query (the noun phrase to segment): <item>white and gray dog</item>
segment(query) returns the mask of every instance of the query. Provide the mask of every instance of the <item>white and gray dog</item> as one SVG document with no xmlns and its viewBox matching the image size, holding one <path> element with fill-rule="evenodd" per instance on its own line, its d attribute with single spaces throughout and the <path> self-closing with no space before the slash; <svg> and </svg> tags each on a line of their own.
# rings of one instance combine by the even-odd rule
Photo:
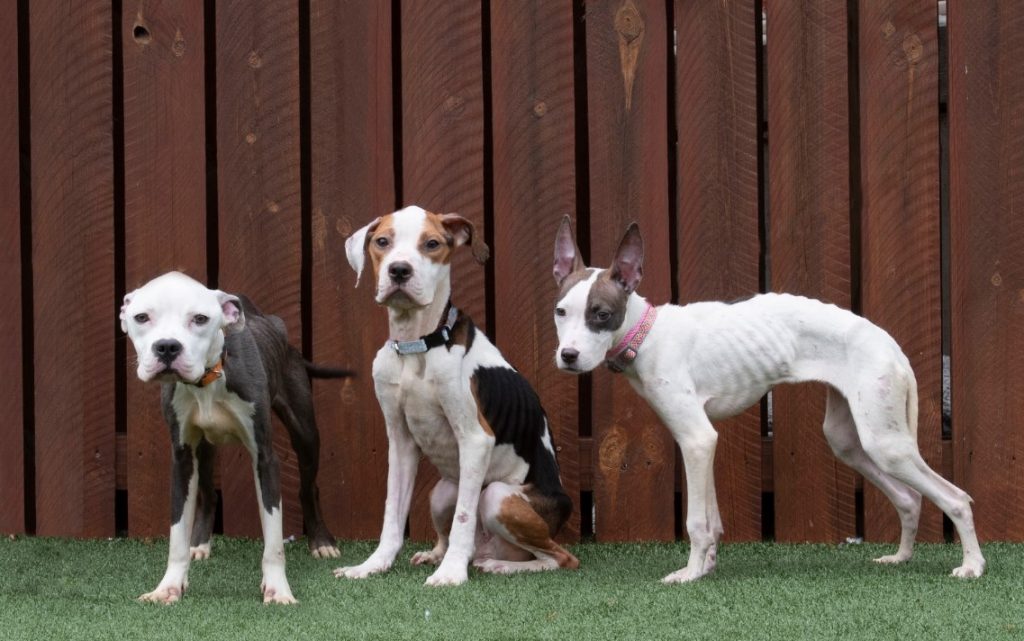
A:
<svg viewBox="0 0 1024 641">
<path fill-rule="evenodd" d="M 723 530 L 714 488 L 713 461 L 718 435 L 710 421 L 735 415 L 759 400 L 774 384 L 819 381 L 829 385 L 824 433 L 835 454 L 874 484 L 891 500 L 901 518 L 902 532 L 898 552 L 875 560 L 885 564 L 909 560 L 917 531 L 922 494 L 935 503 L 953 521 L 963 545 L 963 563 L 951 573 L 961 578 L 979 577 L 986 568 L 974 528 L 970 497 L 931 469 L 920 456 L 917 444 L 918 397 L 915 377 L 905 354 L 885 331 L 863 318 L 830 304 L 794 295 L 764 294 L 736 303 L 710 302 L 654 307 L 635 292 L 643 273 L 643 243 L 637 224 L 629 225 L 609 269 L 590 269 L 583 264 L 567 216 L 556 235 L 553 274 L 561 290 L 554 311 L 559 343 L 555 362 L 563 371 L 585 373 L 604 363 L 623 374 L 636 391 L 649 403 L 669 429 L 683 453 L 687 486 L 687 530 L 691 544 L 687 566 L 663 578 L 669 583 L 695 580 L 715 569 L 718 542 Z"/>
</svg>

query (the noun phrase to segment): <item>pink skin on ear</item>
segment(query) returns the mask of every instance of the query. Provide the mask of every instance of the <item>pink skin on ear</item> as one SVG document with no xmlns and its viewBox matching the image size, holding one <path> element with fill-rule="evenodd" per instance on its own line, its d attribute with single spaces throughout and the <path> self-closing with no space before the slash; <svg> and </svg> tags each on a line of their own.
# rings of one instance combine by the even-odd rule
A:
<svg viewBox="0 0 1024 641">
<path fill-rule="evenodd" d="M 244 315 L 242 312 L 239 299 L 226 294 L 221 293 L 221 306 L 223 317 L 223 328 L 225 332 L 232 333 L 240 331 L 244 328 L 245 322 Z"/>
<path fill-rule="evenodd" d="M 643 272 L 643 242 L 638 226 L 635 222 L 630 224 L 620 244 L 611 268 L 612 272 L 612 278 L 621 285 L 628 293 L 632 293 L 642 280 Z"/>
<path fill-rule="evenodd" d="M 556 235 L 554 253 L 553 276 L 560 287 L 562 283 L 572 272 L 585 268 L 573 234 L 569 216 L 565 215 Z"/>
</svg>

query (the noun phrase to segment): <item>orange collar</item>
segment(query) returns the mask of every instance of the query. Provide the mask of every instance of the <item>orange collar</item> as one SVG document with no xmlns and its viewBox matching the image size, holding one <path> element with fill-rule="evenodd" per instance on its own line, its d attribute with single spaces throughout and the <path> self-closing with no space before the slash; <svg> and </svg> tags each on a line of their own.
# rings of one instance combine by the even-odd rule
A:
<svg viewBox="0 0 1024 641">
<path fill-rule="evenodd" d="M 212 383 L 223 376 L 223 360 L 221 357 L 215 365 L 207 369 L 202 377 L 197 382 L 192 384 L 197 387 L 204 387 Z"/>
</svg>

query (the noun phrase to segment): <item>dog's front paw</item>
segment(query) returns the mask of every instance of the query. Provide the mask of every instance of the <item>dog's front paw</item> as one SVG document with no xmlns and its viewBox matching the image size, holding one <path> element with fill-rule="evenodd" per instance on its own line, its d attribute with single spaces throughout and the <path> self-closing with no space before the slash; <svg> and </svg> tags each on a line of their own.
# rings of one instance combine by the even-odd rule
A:
<svg viewBox="0 0 1024 641">
<path fill-rule="evenodd" d="M 708 573 L 705 571 L 700 571 L 685 567 L 664 577 L 661 582 L 667 584 L 685 583 L 694 581 L 702 577 Z"/>
<path fill-rule="evenodd" d="M 209 542 L 190 547 L 190 555 L 192 560 L 199 560 L 208 559 L 211 555 L 211 544 Z"/>
<path fill-rule="evenodd" d="M 169 605 L 179 601 L 184 591 L 184 587 L 176 585 L 161 585 L 153 591 L 142 595 L 137 599 L 141 602 L 158 603 Z"/>
<path fill-rule="evenodd" d="M 357 566 L 342 567 L 336 568 L 333 572 L 335 577 L 340 578 L 361 579 L 387 571 L 390 568 L 390 564 L 376 561 L 372 559 L 368 559 L 367 561 Z"/>
<path fill-rule="evenodd" d="M 286 583 L 282 585 L 264 582 L 261 586 L 264 604 L 271 604 L 288 605 L 297 604 L 298 602 L 292 594 L 290 590 L 290 586 Z"/>
<path fill-rule="evenodd" d="M 983 564 L 971 563 L 964 563 L 962 566 L 955 568 L 952 572 L 951 576 L 963 579 L 977 578 L 983 575 L 984 568 Z"/>
<path fill-rule="evenodd" d="M 421 551 L 414 554 L 410 561 L 412 565 L 422 565 L 426 564 L 431 565 L 438 565 L 444 557 L 445 550 L 434 549 Z"/>
<path fill-rule="evenodd" d="M 312 547 L 310 551 L 312 556 L 317 559 L 336 558 L 340 557 L 340 551 L 338 547 L 334 545 L 326 544 L 324 545 L 320 545 L 316 547 Z"/>
<path fill-rule="evenodd" d="M 468 580 L 468 570 L 466 564 L 447 564 L 443 563 L 426 581 L 424 585 L 433 587 L 461 585 Z"/>
<path fill-rule="evenodd" d="M 880 564 L 897 564 L 905 562 L 911 558 L 911 554 L 895 553 L 897 554 L 887 555 L 873 559 L 874 562 Z"/>
</svg>

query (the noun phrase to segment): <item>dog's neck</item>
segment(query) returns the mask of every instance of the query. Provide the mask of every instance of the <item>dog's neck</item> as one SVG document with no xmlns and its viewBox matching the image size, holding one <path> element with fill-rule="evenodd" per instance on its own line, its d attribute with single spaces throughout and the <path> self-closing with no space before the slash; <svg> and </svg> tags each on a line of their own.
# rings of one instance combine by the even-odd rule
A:
<svg viewBox="0 0 1024 641">
<path fill-rule="evenodd" d="M 415 340 L 436 330 L 442 322 L 442 317 L 449 301 L 451 290 L 450 280 L 446 278 L 438 283 L 432 302 L 426 306 L 406 309 L 400 308 L 388 307 L 389 319 L 389 339 L 401 342 Z"/>
<path fill-rule="evenodd" d="M 647 309 L 648 305 L 647 300 L 635 292 L 632 292 L 627 299 L 626 308 L 626 312 L 622 324 L 613 333 L 612 345 L 617 345 L 634 326 L 641 321 Z"/>
</svg>

